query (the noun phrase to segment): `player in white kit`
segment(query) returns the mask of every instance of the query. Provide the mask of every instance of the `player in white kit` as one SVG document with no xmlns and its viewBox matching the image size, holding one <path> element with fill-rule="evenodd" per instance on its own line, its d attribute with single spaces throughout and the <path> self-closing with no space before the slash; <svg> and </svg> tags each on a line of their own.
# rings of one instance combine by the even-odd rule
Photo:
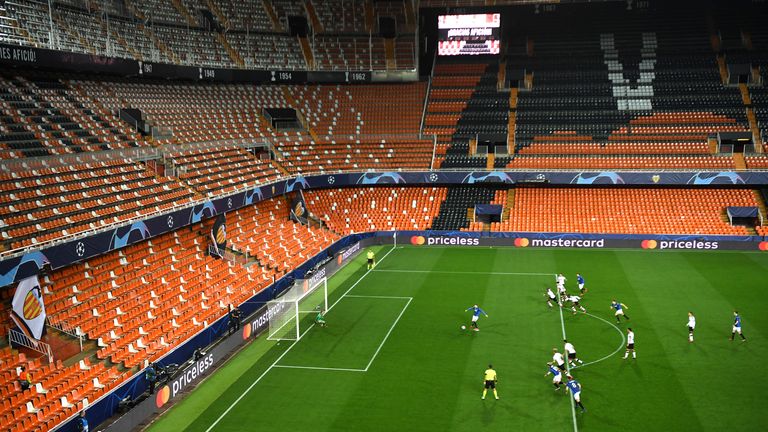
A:
<svg viewBox="0 0 768 432">
<path fill-rule="evenodd" d="M 691 344 L 694 340 L 694 332 L 696 325 L 696 319 L 693 313 L 689 311 L 688 316 L 688 321 L 687 325 L 689 333 L 689 341 Z"/>
<path fill-rule="evenodd" d="M 634 345 L 634 333 L 631 328 L 627 328 L 627 342 L 626 351 L 624 356 L 623 359 L 627 359 L 628 355 L 632 352 L 632 358 L 636 360 L 636 355 Z"/>
<path fill-rule="evenodd" d="M 567 355 L 570 366 L 572 368 L 576 366 L 576 363 L 583 364 L 583 361 L 578 358 L 576 352 L 575 347 L 571 343 L 564 339 L 564 349 Z"/>
<path fill-rule="evenodd" d="M 552 356 L 553 361 L 558 368 L 562 371 L 566 371 L 565 362 L 564 358 L 562 353 L 558 352 L 557 348 L 553 348 L 553 358 Z"/>
</svg>

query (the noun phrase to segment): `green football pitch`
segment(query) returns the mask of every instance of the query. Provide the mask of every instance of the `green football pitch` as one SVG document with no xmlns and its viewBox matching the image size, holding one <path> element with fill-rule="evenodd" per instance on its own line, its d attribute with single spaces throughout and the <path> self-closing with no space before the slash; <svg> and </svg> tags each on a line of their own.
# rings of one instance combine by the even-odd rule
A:
<svg viewBox="0 0 768 432">
<path fill-rule="evenodd" d="M 768 296 L 766 292 L 768 257 L 765 253 L 676 251 L 405 247 L 378 247 L 376 269 L 367 271 L 363 253 L 329 281 L 328 327 L 310 327 L 299 341 L 274 342 L 261 335 L 152 425 L 150 431 L 230 431 L 253 430 L 286 431 L 571 431 L 673 431 L 766 430 L 768 423 L 763 365 L 768 357 Z M 586 364 L 571 371 L 583 386 L 582 401 L 588 412 L 573 409 L 571 397 L 553 389 L 551 376 L 545 377 L 554 346 L 562 352 L 564 332 Z M 554 287 L 555 272 L 566 275 L 568 292 L 576 294 L 576 272 L 583 274 L 588 290 L 582 302 L 589 314 L 547 307 L 544 297 L 545 287 Z M 483 373 L 489 363 L 497 370 L 499 399 L 481 400 Z M 479 304 L 490 316 L 479 319 L 480 332 L 461 331 L 461 325 L 469 325 L 472 304 Z M 741 313 L 746 342 L 730 341 L 734 308 Z M 626 327 L 635 330 L 637 359 L 623 359 Z M 614 298 L 627 305 L 629 320 L 616 324 L 609 302 Z M 695 343 L 688 343 L 687 312 L 693 310 L 697 319 Z"/>
</svg>

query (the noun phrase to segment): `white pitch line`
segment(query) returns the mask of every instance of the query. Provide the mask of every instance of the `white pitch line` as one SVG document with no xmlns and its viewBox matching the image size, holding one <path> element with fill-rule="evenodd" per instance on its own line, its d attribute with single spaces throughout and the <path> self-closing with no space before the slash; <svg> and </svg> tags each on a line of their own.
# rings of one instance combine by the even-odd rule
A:
<svg viewBox="0 0 768 432">
<path fill-rule="evenodd" d="M 618 347 L 612 353 L 601 358 L 597 360 L 581 364 L 574 367 L 573 369 L 580 368 L 597 363 L 605 360 L 615 355 L 625 346 L 626 340 L 624 333 L 614 324 L 603 318 L 589 313 L 583 313 L 585 314 L 602 321 L 610 325 L 621 335 L 622 341 Z"/>
<path fill-rule="evenodd" d="M 206 432 L 210 432 L 245 396 L 270 371 L 274 368 L 277 364 L 297 343 L 300 339 L 295 341 L 275 360 L 275 362 L 271 365 L 224 411 L 206 430 Z M 335 305 L 369 274 L 371 273 L 372 269 L 369 269 L 334 303 L 330 306 L 326 312 L 330 311 Z M 394 247 L 383 256 L 379 262 L 383 261 L 391 252 L 395 250 Z M 304 334 L 314 326 L 314 322 L 305 332 Z"/>
<path fill-rule="evenodd" d="M 503 275 L 526 276 L 551 276 L 552 273 L 536 273 L 514 272 L 488 272 L 466 271 L 448 271 L 426 270 L 417 270 L 395 269 L 381 269 L 372 271 L 377 272 L 407 273 L 421 273 L 444 274 L 464 274 L 487 275 Z"/>
<path fill-rule="evenodd" d="M 330 367 L 317 367 L 309 366 L 287 365 L 281 365 L 277 364 L 279 365 L 274 365 L 275 368 L 281 368 L 300 369 L 319 370 L 336 371 L 359 372 L 365 372 L 365 369 L 340 368 Z"/>
<path fill-rule="evenodd" d="M 391 296 L 369 295 L 351 295 L 351 294 L 346 296 L 346 298 L 363 298 L 384 299 L 400 299 L 404 300 L 408 299 L 412 299 L 413 297 L 395 296 Z"/>
<path fill-rule="evenodd" d="M 386 335 L 382 341 L 371 359 L 365 368 L 366 373 L 369 368 L 379 353 L 384 344 L 387 340 L 393 330 L 408 307 L 413 299 L 409 297 L 407 302 L 400 313 L 396 319 L 393 323 Z"/>
<path fill-rule="evenodd" d="M 574 432 L 578 432 L 577 419 L 576 420 L 575 406 L 573 398 L 573 395 L 568 395 L 570 400 L 573 423 Z M 562 305 L 559 305 L 558 310 L 559 308 L 559 314 L 562 332 L 563 340 L 567 340 L 562 309 Z M 568 361 L 566 357 L 566 369 L 570 375 L 570 369 Z M 566 387 L 566 393 L 568 390 Z"/>
</svg>

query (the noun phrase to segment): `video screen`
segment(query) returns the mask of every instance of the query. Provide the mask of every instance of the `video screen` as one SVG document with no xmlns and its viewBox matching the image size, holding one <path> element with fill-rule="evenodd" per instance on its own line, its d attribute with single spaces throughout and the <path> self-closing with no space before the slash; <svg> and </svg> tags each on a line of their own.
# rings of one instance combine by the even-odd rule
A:
<svg viewBox="0 0 768 432">
<path fill-rule="evenodd" d="M 495 55 L 500 53 L 500 14 L 496 13 L 486 14 L 442 15 L 438 15 L 438 55 L 443 56 L 472 55 Z"/>
</svg>

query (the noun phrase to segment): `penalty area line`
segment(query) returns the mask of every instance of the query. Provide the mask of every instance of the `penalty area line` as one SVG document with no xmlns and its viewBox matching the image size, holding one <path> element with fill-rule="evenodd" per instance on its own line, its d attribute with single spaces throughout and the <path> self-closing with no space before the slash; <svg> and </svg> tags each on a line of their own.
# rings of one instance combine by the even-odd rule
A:
<svg viewBox="0 0 768 432">
<path fill-rule="evenodd" d="M 380 351 L 395 327 L 407 309 L 413 299 L 409 297 L 405 305 L 398 316 L 393 323 L 382 341 L 372 357 L 365 368 L 366 373 L 367 372 Z"/>
<path fill-rule="evenodd" d="M 360 298 L 383 299 L 392 299 L 411 300 L 414 298 L 412 297 L 398 296 L 394 296 L 372 295 L 353 295 L 351 294 L 346 296 L 346 298 Z"/>
<path fill-rule="evenodd" d="M 526 276 L 551 276 L 553 273 L 539 273 L 517 272 L 490 272 L 468 271 L 451 271 L 429 270 L 420 270 L 398 269 L 373 269 L 374 272 L 404 273 L 423 273 L 446 274 L 458 274 L 481 275 L 495 275 Z"/>
<path fill-rule="evenodd" d="M 309 366 L 287 365 L 282 365 L 278 364 L 273 367 L 277 368 L 302 369 L 315 370 L 338 371 L 357 372 L 365 372 L 365 369 L 342 368 L 330 367 L 317 367 Z"/>
<path fill-rule="evenodd" d="M 241 395 L 207 428 L 205 432 L 210 432 L 256 385 L 259 382 L 267 375 L 298 342 L 301 338 L 300 336 L 299 339 L 294 341 L 251 385 L 243 391 Z M 372 269 L 368 269 L 340 298 L 329 307 L 327 312 L 329 311 L 340 301 L 368 275 L 372 272 Z M 395 248 L 393 247 L 383 256 L 379 262 L 383 261 Z M 315 324 L 313 323 L 301 336 L 310 330 Z"/>
</svg>

